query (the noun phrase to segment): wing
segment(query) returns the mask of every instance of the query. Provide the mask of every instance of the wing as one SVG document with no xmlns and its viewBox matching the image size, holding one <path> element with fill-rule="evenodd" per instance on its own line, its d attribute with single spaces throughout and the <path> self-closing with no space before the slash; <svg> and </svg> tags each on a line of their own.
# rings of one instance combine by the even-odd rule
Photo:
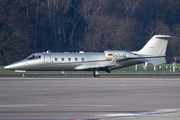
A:
<svg viewBox="0 0 180 120">
<path fill-rule="evenodd" d="M 100 69 L 109 67 L 114 66 L 115 66 L 117 60 L 117 56 L 115 57 L 110 61 L 105 63 L 90 63 L 82 65 L 76 67 L 75 70 L 80 70 L 93 69 Z"/>
</svg>

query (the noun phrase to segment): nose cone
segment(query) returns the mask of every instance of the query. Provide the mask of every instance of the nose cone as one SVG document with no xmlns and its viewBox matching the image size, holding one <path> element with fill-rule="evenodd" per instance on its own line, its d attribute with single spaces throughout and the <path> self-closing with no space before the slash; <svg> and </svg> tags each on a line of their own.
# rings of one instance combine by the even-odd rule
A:
<svg viewBox="0 0 180 120">
<path fill-rule="evenodd" d="M 11 65 L 8 65 L 3 68 L 6 70 L 10 70 L 11 69 Z"/>
<path fill-rule="evenodd" d="M 18 62 L 8 65 L 3 68 L 6 70 L 24 70 L 25 62 L 21 61 L 19 62 Z"/>
</svg>

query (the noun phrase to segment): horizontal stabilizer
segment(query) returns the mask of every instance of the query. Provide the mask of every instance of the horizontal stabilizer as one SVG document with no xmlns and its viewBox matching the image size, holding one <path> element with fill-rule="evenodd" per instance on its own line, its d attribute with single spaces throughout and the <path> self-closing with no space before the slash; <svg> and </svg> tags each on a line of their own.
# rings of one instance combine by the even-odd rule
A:
<svg viewBox="0 0 180 120">
<path fill-rule="evenodd" d="M 157 58 L 147 58 L 140 61 L 144 62 L 157 65 L 166 63 L 165 57 L 161 57 Z"/>
</svg>

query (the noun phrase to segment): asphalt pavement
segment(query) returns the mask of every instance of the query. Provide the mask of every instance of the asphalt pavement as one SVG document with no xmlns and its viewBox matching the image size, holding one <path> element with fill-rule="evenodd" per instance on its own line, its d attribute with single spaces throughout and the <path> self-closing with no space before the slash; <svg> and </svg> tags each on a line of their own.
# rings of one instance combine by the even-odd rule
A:
<svg viewBox="0 0 180 120">
<path fill-rule="evenodd" d="M 161 77 L 168 78 L 170 77 L 175 78 L 180 78 L 180 74 L 113 74 L 109 73 L 111 74 L 100 74 L 100 77 L 127 77 L 131 78 L 132 76 L 132 78 L 141 77 L 156 77 L 163 78 Z M 26 77 L 93 77 L 93 74 L 30 74 L 28 73 L 27 72 Z M 0 74 L 0 77 L 21 77 L 21 73 L 17 74 Z"/>
<path fill-rule="evenodd" d="M 122 120 L 126 119 L 135 120 L 150 120 L 154 119 L 161 120 L 167 120 L 169 118 L 176 120 L 180 118 L 180 79 L 170 78 L 102 78 L 0 78 L 0 120 L 45 120 L 59 120 L 82 119 L 86 120 L 91 119 L 116 120 Z"/>
</svg>

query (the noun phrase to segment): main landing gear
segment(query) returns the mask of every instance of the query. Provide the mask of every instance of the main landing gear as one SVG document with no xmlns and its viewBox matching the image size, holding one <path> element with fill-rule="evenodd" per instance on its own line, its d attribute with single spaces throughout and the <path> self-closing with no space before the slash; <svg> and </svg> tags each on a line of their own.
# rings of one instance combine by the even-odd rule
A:
<svg viewBox="0 0 180 120">
<path fill-rule="evenodd" d="M 93 72 L 94 77 L 99 77 L 100 76 L 99 71 L 100 70 L 94 70 L 94 74 Z"/>
</svg>

